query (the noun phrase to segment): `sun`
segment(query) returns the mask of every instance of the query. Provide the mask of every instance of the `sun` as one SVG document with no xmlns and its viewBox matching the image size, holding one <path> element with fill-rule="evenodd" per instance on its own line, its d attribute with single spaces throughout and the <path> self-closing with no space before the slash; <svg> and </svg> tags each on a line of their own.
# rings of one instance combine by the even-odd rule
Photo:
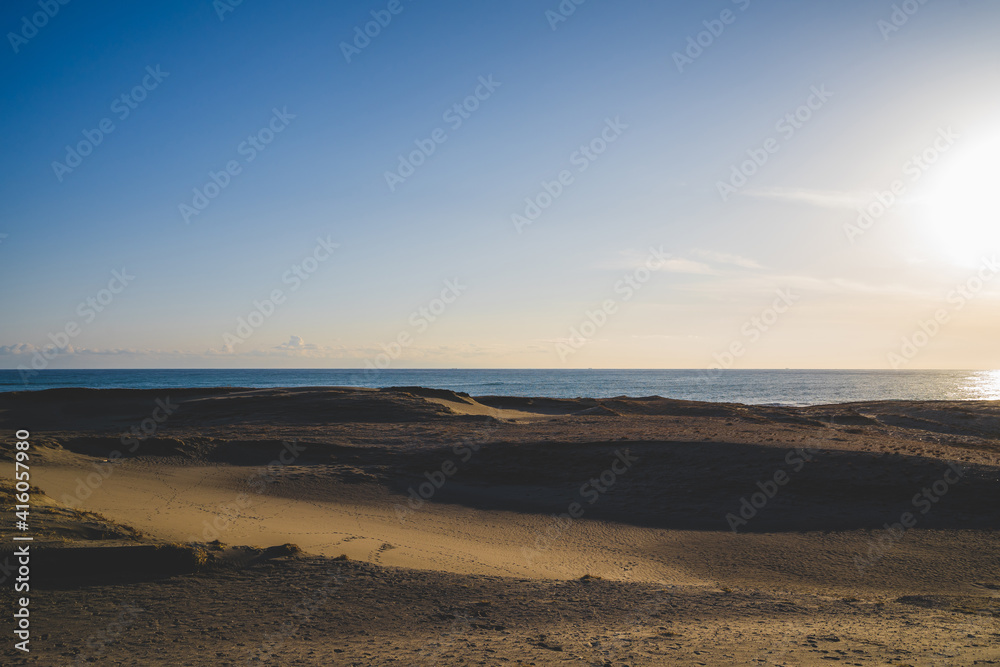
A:
<svg viewBox="0 0 1000 667">
<path fill-rule="evenodd" d="M 966 265 L 978 264 L 982 257 L 1000 251 L 1000 131 L 985 136 L 968 134 L 959 138 L 954 147 L 940 157 L 936 164 L 928 165 L 919 185 L 919 193 L 913 202 L 923 231 L 934 248 L 955 263 Z"/>
</svg>

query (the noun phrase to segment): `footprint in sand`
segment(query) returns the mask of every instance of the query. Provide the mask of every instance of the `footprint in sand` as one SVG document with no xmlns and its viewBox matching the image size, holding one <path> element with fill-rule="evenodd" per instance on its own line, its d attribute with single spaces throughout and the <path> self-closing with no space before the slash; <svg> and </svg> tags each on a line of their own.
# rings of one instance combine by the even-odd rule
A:
<svg viewBox="0 0 1000 667">
<path fill-rule="evenodd" d="M 372 560 L 375 562 L 380 562 L 380 560 L 382 553 L 388 550 L 397 548 L 395 546 L 389 543 L 384 543 L 373 553 Z"/>
</svg>

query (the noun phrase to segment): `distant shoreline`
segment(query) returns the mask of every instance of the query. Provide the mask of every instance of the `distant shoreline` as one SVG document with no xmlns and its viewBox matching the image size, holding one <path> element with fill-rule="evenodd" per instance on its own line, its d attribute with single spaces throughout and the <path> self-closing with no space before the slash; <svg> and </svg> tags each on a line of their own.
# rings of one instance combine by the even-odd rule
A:
<svg viewBox="0 0 1000 667">
<path fill-rule="evenodd" d="M 638 401 L 651 400 L 720 406 L 743 406 L 757 408 L 807 409 L 814 408 L 872 405 L 912 405 L 932 403 L 944 404 L 959 403 L 973 404 L 980 403 L 986 404 L 997 403 L 999 399 L 953 398 L 907 399 L 886 399 L 803 404 L 787 403 L 744 403 L 736 401 L 716 401 L 694 400 L 657 395 L 635 396 L 626 395 L 606 396 L 578 396 L 570 398 L 558 396 L 521 396 L 502 394 L 477 394 L 436 387 L 404 386 L 369 387 L 361 386 L 329 386 L 325 385 L 274 387 L 240 386 L 163 386 L 156 387 L 50 387 L 42 389 L 0 389 L 0 395 L 35 394 L 63 398 L 74 392 L 99 392 L 104 398 L 116 393 L 123 397 L 146 394 L 156 397 L 168 394 L 179 395 L 279 391 L 286 392 L 370 392 L 375 393 L 404 391 L 423 395 L 437 393 L 469 398 L 474 401 L 486 400 L 492 402 L 555 401 Z"/>
<path fill-rule="evenodd" d="M 206 370 L 155 369 L 135 370 L 117 369 L 109 370 L 46 370 L 26 376 L 20 371 L 0 370 L 0 392 L 62 388 L 183 390 L 189 388 L 238 388 L 242 389 L 344 387 L 383 388 L 397 386 L 431 387 L 479 396 L 532 396 L 558 398 L 629 396 L 662 396 L 679 400 L 756 405 L 806 406 L 888 400 L 1000 400 L 1000 371 L 755 370 L 589 370 L 573 369 L 551 370 L 468 370 L 387 369 L 378 371 L 305 369 L 272 369 Z"/>
</svg>

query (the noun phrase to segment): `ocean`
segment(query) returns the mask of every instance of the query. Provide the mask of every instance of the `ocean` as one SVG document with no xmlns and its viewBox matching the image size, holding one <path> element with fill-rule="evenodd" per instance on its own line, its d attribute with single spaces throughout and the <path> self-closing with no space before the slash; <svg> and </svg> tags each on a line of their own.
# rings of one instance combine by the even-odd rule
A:
<svg viewBox="0 0 1000 667">
<path fill-rule="evenodd" d="M 188 387 L 247 387 L 362 386 L 366 387 L 419 386 L 454 390 L 475 395 L 498 395 L 563 397 L 659 396 L 688 400 L 783 405 L 811 405 L 888 399 L 911 400 L 1000 400 L 1000 371 L 911 370 L 907 371 L 864 370 L 730 370 L 710 372 L 702 370 L 384 370 L 378 371 L 311 369 L 175 369 L 117 370 L 43 370 L 23 381 L 17 370 L 0 370 L 0 391 L 40 390 L 67 387 L 164 389 Z"/>
</svg>

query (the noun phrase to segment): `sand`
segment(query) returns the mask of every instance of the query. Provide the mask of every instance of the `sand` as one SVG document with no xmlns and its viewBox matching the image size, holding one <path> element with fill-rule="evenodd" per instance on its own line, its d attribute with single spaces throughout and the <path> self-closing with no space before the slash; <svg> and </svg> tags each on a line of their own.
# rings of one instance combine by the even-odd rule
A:
<svg viewBox="0 0 1000 667">
<path fill-rule="evenodd" d="M 0 427 L 32 430 L 35 501 L 36 549 L 53 555 L 38 567 L 32 655 L 5 654 L 12 664 L 219 664 L 611 664 L 1000 664 L 1000 404 L 993 402 L 887 402 L 794 408 L 701 403 L 654 398 L 574 399 L 482 397 L 409 387 L 387 390 L 315 389 L 57 390 L 0 394 Z"/>
</svg>

